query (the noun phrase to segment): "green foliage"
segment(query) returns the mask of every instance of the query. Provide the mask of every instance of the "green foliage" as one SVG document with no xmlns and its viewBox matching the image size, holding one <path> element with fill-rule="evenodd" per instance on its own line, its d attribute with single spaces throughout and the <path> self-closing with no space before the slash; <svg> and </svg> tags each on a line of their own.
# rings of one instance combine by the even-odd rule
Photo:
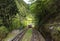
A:
<svg viewBox="0 0 60 41">
<path fill-rule="evenodd" d="M 21 0 L 7 0 L 3 1 L 5 0 L 0 0 L 0 5 L 1 3 L 0 8 L 0 17 L 2 21 L 1 20 L 2 25 L 6 26 L 7 28 L 12 30 L 13 29 L 19 28 L 21 24 L 20 22 L 24 19 L 25 19 L 25 18 L 27 14 L 27 9 L 26 11 L 27 6 L 25 2 Z M 15 15 L 17 14 L 19 14 L 19 16 Z M 21 21 L 19 20 L 22 19 Z M 26 6 L 25 7 L 25 5 L 26 5 Z M 24 9 L 24 10 L 23 11 L 23 9 Z M 19 12 L 20 13 L 18 13 L 18 12 Z M 18 19 L 18 17 L 19 17 L 19 18 Z"/>
<path fill-rule="evenodd" d="M 26 19 L 27 21 L 26 17 L 30 14 L 28 7 L 28 5 L 22 0 L 16 0 L 16 3 L 19 10 L 19 16 L 23 26 L 25 26 L 23 27 L 27 26 L 27 25 Z"/>
<path fill-rule="evenodd" d="M 12 18 L 15 17 L 15 16 L 18 12 L 18 8 L 17 8 L 15 0 L 0 0 L 0 27 L 1 25 L 0 30 L 0 41 L 1 41 L 1 39 L 5 37 L 7 35 L 9 28 L 10 27 L 12 22 Z M 7 31 L 7 29 L 8 29 L 8 30 Z"/>
<path fill-rule="evenodd" d="M 59 15 L 60 15 L 60 10 L 59 10 L 60 9 L 59 7 L 60 7 L 59 3 L 60 4 L 60 0 L 36 0 L 35 2 L 31 4 L 30 8 L 31 12 L 33 12 L 34 15 L 35 15 L 35 18 L 37 22 L 36 24 L 39 31 L 43 32 L 46 36 L 49 35 L 48 33 L 51 33 L 52 32 L 46 31 L 47 29 L 45 29 L 45 26 L 43 25 L 48 24 L 50 21 L 54 21 L 55 18 Z M 48 27 L 47 27 L 48 28 Z M 49 30 L 49 29 L 48 29 Z M 51 34 L 50 35 L 51 35 Z"/>
<path fill-rule="evenodd" d="M 3 24 L 2 19 L 0 19 L 0 26 Z"/>
<path fill-rule="evenodd" d="M 9 27 L 9 26 L 11 22 L 12 17 L 14 17 L 18 11 L 15 1 L 16 0 L 7 0 L 3 1 L 5 0 L 0 0 L 0 5 L 1 3 L 0 8 L 0 17 L 3 21 L 3 25 L 7 27 Z"/>
<path fill-rule="evenodd" d="M 0 29 L 0 41 L 5 37 L 6 37 L 6 36 L 8 32 L 7 28 L 5 26 L 1 26 Z"/>
<path fill-rule="evenodd" d="M 22 0 L 0 0 L 0 27 L 1 25 L 0 30 L 0 38 L 4 38 L 5 36 L 8 32 L 9 31 L 11 31 L 15 29 L 18 29 L 22 26 L 24 26 L 24 24 L 20 22 L 23 21 L 25 19 L 27 14 L 28 14 L 28 10 L 27 7 L 28 7 L 24 1 Z M 7 31 L 7 29 L 8 29 L 8 30 Z"/>
<path fill-rule="evenodd" d="M 10 30 L 19 29 L 21 24 L 20 19 L 18 14 L 14 17 L 16 18 L 12 18 L 12 23 L 10 27 Z"/>
<path fill-rule="evenodd" d="M 19 12 L 20 17 L 25 17 L 27 13 L 26 10 L 27 12 L 25 4 L 22 0 L 19 1 L 19 0 L 18 1 L 16 0 L 16 2 Z M 23 11 L 23 9 L 24 9 L 24 10 Z"/>
<path fill-rule="evenodd" d="M 40 19 L 39 22 L 43 22 L 41 21 L 46 19 L 48 23 L 48 19 L 51 19 L 52 16 L 52 19 L 56 17 L 54 16 L 57 16 L 59 14 L 58 11 L 59 13 L 59 11 L 56 1 L 52 0 L 38 0 L 32 4 L 30 8 L 32 12 L 34 12 L 35 15 L 37 19 Z M 58 13 L 57 15 L 56 13 L 57 13 Z M 39 16 L 39 17 L 38 18 L 38 16 Z M 45 23 L 46 23 L 46 22 L 45 21 Z"/>
<path fill-rule="evenodd" d="M 59 1 L 53 0 L 37 0 L 37 1 L 31 4 L 30 10 L 34 13 L 36 21 L 37 19 L 38 21 L 37 26 L 39 23 L 39 28 L 45 24 L 49 22 L 48 21 L 52 20 L 53 19 L 58 15 L 59 15 L 59 8 L 58 10 L 59 6 L 59 3 L 58 5 Z M 58 2 L 58 3 L 57 4 L 57 2 Z"/>
</svg>

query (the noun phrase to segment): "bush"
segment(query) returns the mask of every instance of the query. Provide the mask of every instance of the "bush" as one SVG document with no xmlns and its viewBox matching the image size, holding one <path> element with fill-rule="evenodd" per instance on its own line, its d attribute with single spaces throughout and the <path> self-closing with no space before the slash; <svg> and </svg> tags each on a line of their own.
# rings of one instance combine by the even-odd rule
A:
<svg viewBox="0 0 60 41">
<path fill-rule="evenodd" d="M 1 26 L 0 29 L 0 41 L 2 41 L 3 38 L 5 38 L 8 32 L 7 28 L 5 26 Z"/>
<path fill-rule="evenodd" d="M 20 21 L 21 20 L 17 17 L 16 17 L 12 19 L 12 23 L 10 29 L 9 27 L 10 31 L 11 31 L 15 29 L 19 29 L 21 24 Z"/>
</svg>

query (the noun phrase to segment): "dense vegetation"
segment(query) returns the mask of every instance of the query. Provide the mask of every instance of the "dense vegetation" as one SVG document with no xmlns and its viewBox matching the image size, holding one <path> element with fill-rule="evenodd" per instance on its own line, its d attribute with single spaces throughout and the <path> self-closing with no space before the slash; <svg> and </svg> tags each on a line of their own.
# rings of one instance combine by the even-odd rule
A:
<svg viewBox="0 0 60 41">
<path fill-rule="evenodd" d="M 59 25 L 60 21 L 58 19 L 60 18 L 57 16 L 60 16 L 60 9 L 59 11 L 60 4 L 59 6 L 60 2 L 59 0 L 37 0 L 31 4 L 30 9 L 34 14 L 35 16 L 36 22 L 37 20 L 36 26 L 39 26 L 35 28 L 40 31 L 45 38 L 47 38 L 47 35 L 50 40 L 51 41 L 52 41 L 52 37 L 54 40 L 55 41 L 60 41 L 59 39 L 60 35 L 59 34 L 60 30 L 58 33 L 58 29 L 56 32 L 55 25 L 57 27 L 56 25 Z M 48 29 L 50 28 L 53 27 L 54 29 L 55 31 L 50 31 L 53 30 L 53 29 Z M 55 34 L 55 38 L 54 36 Z M 53 33 L 52 34 L 52 32 L 53 32 Z"/>
<path fill-rule="evenodd" d="M 20 29 L 24 28 L 24 24 L 23 26 L 24 23 L 20 22 L 23 21 L 23 19 L 25 19 L 27 13 L 28 13 L 26 9 L 27 7 L 26 3 L 24 2 L 22 1 L 24 0 L 7 0 L 3 1 L 5 0 L 0 0 L 0 41 L 2 41 L 3 38 L 5 38 L 7 34 L 11 31 L 15 29 Z M 23 9 L 24 9 L 24 10 L 23 11 Z"/>
<path fill-rule="evenodd" d="M 9 2 L 9 0 L 5 0 L 4 2 L 4 0 L 0 0 L 0 21 L 1 19 L 0 28 L 0 37 L 1 35 L 0 40 L 1 41 L 2 37 L 4 38 L 5 36 L 8 32 L 7 28 L 8 30 L 12 22 L 11 21 L 14 16 L 15 16 L 18 11 L 18 9 L 14 0 L 10 0 Z M 3 37 L 3 35 L 4 35 L 4 36 Z"/>
</svg>

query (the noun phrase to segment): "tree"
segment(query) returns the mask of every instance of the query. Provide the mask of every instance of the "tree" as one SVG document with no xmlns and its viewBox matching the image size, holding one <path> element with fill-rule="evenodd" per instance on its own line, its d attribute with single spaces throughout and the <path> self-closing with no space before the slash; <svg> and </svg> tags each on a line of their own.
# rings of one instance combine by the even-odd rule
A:
<svg viewBox="0 0 60 41">
<path fill-rule="evenodd" d="M 15 0 L 0 0 L 0 5 L 1 3 L 0 8 L 0 16 L 3 21 L 3 25 L 7 27 L 10 27 L 8 26 L 12 23 L 11 22 L 12 17 L 13 17 L 17 14 L 18 10 L 16 5 Z"/>
<path fill-rule="evenodd" d="M 42 31 L 43 33 L 44 35 L 45 33 L 44 37 L 47 37 L 47 35 L 50 35 L 49 37 L 51 37 L 51 32 L 50 33 L 49 29 L 45 28 L 45 24 L 48 24 L 49 22 L 53 23 L 50 21 L 54 21 L 55 18 L 59 15 L 60 15 L 59 13 L 60 13 L 59 9 L 60 5 L 59 6 L 60 1 L 58 0 L 37 0 L 33 3 L 32 3 L 30 8 L 33 13 L 34 13 L 36 21 L 37 21 L 37 24 L 35 24 L 39 27 L 37 27 L 40 32 Z M 47 30 L 48 30 L 48 31 L 47 32 Z"/>
</svg>

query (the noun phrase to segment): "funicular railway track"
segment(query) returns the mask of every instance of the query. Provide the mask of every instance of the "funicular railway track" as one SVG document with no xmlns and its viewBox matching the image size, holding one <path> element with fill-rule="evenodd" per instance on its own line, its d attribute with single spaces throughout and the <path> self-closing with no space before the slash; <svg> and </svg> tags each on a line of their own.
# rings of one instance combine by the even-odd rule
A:
<svg viewBox="0 0 60 41">
<path fill-rule="evenodd" d="M 28 29 L 29 28 L 22 30 L 15 38 L 10 41 L 21 41 L 22 38 Z"/>
<path fill-rule="evenodd" d="M 41 34 L 38 32 L 40 31 L 38 31 L 34 29 L 33 28 L 32 38 L 31 36 L 31 41 L 45 41 L 45 40 Z"/>
<path fill-rule="evenodd" d="M 40 32 L 34 29 L 32 29 L 33 31 L 32 32 L 32 36 L 30 40 L 31 41 L 45 41 L 45 40 L 41 34 L 39 33 Z M 23 36 L 24 36 L 28 29 L 25 29 L 23 30 L 13 39 L 10 41 L 22 41 Z M 27 35 L 27 37 L 28 37 L 28 36 Z"/>
</svg>

